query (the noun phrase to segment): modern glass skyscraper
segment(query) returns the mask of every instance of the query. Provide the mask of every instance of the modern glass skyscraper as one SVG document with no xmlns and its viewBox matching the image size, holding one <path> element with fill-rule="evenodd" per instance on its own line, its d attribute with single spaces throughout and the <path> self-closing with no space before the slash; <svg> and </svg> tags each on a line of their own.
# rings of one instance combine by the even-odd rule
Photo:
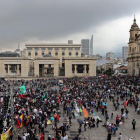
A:
<svg viewBox="0 0 140 140">
<path fill-rule="evenodd" d="M 90 45 L 90 49 L 89 54 L 92 55 L 93 55 L 93 35 L 91 36 Z"/>
<path fill-rule="evenodd" d="M 128 46 L 123 46 L 122 49 L 122 57 L 123 59 L 127 59 L 128 55 Z"/>
<path fill-rule="evenodd" d="M 90 41 L 89 39 L 82 39 L 81 41 L 82 53 L 85 55 L 89 55 L 89 51 Z"/>
</svg>

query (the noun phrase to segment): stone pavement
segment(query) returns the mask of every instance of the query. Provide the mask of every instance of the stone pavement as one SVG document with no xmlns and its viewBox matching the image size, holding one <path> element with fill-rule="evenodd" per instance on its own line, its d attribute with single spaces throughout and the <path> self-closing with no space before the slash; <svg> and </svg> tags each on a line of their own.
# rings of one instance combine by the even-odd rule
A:
<svg viewBox="0 0 140 140">
<path fill-rule="evenodd" d="M 118 130 L 117 131 L 116 136 L 112 135 L 112 139 L 110 140 L 118 140 L 119 133 L 122 133 L 123 138 L 121 139 L 124 140 L 128 140 L 128 138 L 133 137 L 133 140 L 140 140 L 140 119 L 139 121 L 140 116 L 135 111 L 133 105 L 131 108 L 130 104 L 127 108 L 129 110 L 128 119 L 125 119 L 125 123 L 119 126 Z M 99 127 L 97 129 L 97 127 L 89 129 L 87 125 L 87 131 L 84 131 L 84 127 L 82 125 L 82 140 L 84 139 L 91 140 L 107 140 L 107 135 L 108 133 L 104 127 L 102 127 L 105 121 L 105 117 L 102 115 L 100 111 L 98 112 L 94 109 L 95 114 L 101 118 L 104 121 L 99 123 Z M 121 109 L 123 106 L 124 105 L 120 105 L 120 109 L 116 111 L 113 105 L 112 100 L 110 103 L 109 99 L 107 103 L 108 108 L 109 122 L 114 123 L 116 122 L 115 117 L 116 119 L 116 115 L 121 115 Z M 69 138 L 70 139 L 75 136 L 74 133 L 78 134 L 78 129 L 79 125 L 77 121 L 78 117 L 79 119 L 83 119 L 84 117 L 83 113 L 82 116 L 76 117 L 76 119 L 72 119 L 72 125 L 69 130 L 69 131 L 65 132 L 68 134 Z M 46 140 L 48 135 L 54 135 L 54 131 L 52 130 L 51 129 L 51 125 L 47 125 L 49 126 L 45 129 L 49 131 L 49 133 L 45 133 L 45 140 Z M 136 129 L 135 132 L 132 128 L 132 119 L 135 118 L 137 123 L 136 124 Z M 63 115 L 61 115 L 60 120 L 59 124 L 58 122 L 58 127 L 62 126 L 63 122 L 65 122 Z M 114 117 L 113 120 L 109 119 L 112 117 L 110 117 L 112 112 L 114 113 Z M 61 113 L 63 113 L 62 110 L 61 108 Z"/>
<path fill-rule="evenodd" d="M 135 111 L 133 105 L 131 108 L 130 104 L 127 108 L 129 111 L 128 117 L 127 121 L 125 118 L 125 123 L 121 125 L 120 126 L 117 131 L 116 136 L 112 135 L 112 139 L 110 140 L 118 140 L 119 133 L 122 133 L 123 138 L 121 139 L 124 140 L 128 140 L 128 138 L 133 137 L 133 140 L 140 140 L 140 119 L 139 121 L 140 116 Z M 101 126 L 105 123 L 105 118 L 101 113 L 101 111 L 97 112 L 96 113 L 96 109 L 94 109 L 94 113 L 102 119 L 104 121 L 99 123 L 99 127 L 97 129 L 97 127 L 89 129 L 87 125 L 87 131 L 84 131 L 83 125 L 82 128 L 82 140 L 84 139 L 89 140 L 107 140 L 107 135 L 108 133 L 104 127 Z M 120 109 L 116 111 L 111 100 L 111 103 L 108 98 L 107 104 L 109 118 L 109 122 L 114 123 L 116 122 L 115 117 L 116 119 L 116 115 L 121 115 L 121 109 L 123 106 L 124 105 L 120 105 Z M 84 115 L 82 113 L 82 116 L 77 117 L 74 119 L 72 119 L 72 125 L 69 130 L 70 131 L 66 131 L 67 135 L 68 133 L 69 139 L 70 139 L 74 137 L 78 134 L 78 129 L 79 125 L 77 121 L 78 117 L 80 119 L 84 119 Z M 45 129 L 45 140 L 47 140 L 48 136 L 49 135 L 54 136 L 55 132 L 51 129 L 51 125 L 48 125 L 46 129 Z M 58 127 L 61 127 L 65 121 L 65 117 L 63 117 L 63 114 L 62 105 L 59 106 L 61 106 L 60 109 L 61 113 L 60 122 L 58 123 Z M 135 132 L 132 128 L 132 119 L 133 119 L 135 118 L 137 123 L 136 124 L 136 129 Z M 22 133 L 24 128 L 20 129 L 15 129 L 18 131 L 16 132 L 20 134 Z M 111 118 L 111 114 L 112 112 L 114 113 L 114 117 L 112 121 L 110 118 Z M 49 133 L 46 132 L 47 131 L 49 131 Z M 121 100 L 120 103 L 122 102 Z M 56 88 L 58 88 L 57 86 Z"/>
</svg>

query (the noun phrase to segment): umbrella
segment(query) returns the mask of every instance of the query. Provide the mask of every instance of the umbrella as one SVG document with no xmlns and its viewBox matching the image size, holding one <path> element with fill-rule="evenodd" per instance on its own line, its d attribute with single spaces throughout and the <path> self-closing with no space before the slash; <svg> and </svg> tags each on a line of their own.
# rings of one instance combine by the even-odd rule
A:
<svg viewBox="0 0 140 140">
<path fill-rule="evenodd" d="M 107 106 L 103 101 L 102 106 Z"/>
<path fill-rule="evenodd" d="M 77 119 L 77 123 L 78 121 L 81 125 L 83 122 L 81 119 Z"/>
<path fill-rule="evenodd" d="M 53 121 L 54 119 L 54 117 L 51 117 L 50 120 Z"/>
</svg>

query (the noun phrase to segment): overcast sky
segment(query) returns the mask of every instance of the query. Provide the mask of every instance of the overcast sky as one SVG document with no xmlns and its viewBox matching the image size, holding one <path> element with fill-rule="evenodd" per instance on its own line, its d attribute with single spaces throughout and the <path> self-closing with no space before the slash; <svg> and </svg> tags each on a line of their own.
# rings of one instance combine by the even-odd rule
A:
<svg viewBox="0 0 140 140">
<path fill-rule="evenodd" d="M 23 49 L 26 43 L 45 43 L 49 42 L 62 43 L 67 43 L 68 39 L 72 40 L 76 43 L 80 43 L 82 39 L 90 39 L 93 33 L 94 39 L 94 54 L 98 53 L 104 55 L 109 51 L 111 51 L 117 54 L 121 53 L 122 47 L 127 45 L 129 38 L 129 31 L 131 26 L 133 22 L 134 14 L 136 15 L 137 22 L 140 27 L 140 0 L 0 0 L 0 51 L 13 50 L 17 48 L 19 41 L 20 43 L 20 48 Z"/>
</svg>

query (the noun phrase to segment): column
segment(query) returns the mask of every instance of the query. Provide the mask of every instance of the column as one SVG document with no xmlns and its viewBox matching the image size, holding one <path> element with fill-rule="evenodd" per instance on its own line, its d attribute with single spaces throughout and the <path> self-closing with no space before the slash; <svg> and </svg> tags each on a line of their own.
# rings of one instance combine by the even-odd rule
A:
<svg viewBox="0 0 140 140">
<path fill-rule="evenodd" d="M 17 64 L 17 75 L 19 75 L 19 64 Z"/>
<path fill-rule="evenodd" d="M 54 76 L 59 76 L 59 62 L 60 61 L 56 60 L 54 62 Z"/>
<path fill-rule="evenodd" d="M 84 74 L 86 77 L 86 65 L 84 65 Z"/>
<path fill-rule="evenodd" d="M 8 75 L 10 75 L 10 65 L 8 63 Z"/>
<path fill-rule="evenodd" d="M 77 73 L 77 65 L 75 65 L 75 69 L 74 74 L 76 77 Z"/>
</svg>

